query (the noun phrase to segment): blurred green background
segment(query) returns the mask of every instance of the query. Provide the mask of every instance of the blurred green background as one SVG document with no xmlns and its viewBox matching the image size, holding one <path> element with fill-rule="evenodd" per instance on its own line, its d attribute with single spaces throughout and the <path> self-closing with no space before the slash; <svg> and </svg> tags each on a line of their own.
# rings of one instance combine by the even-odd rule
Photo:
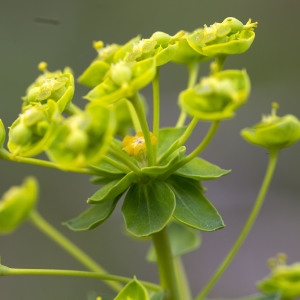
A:
<svg viewBox="0 0 300 300">
<path fill-rule="evenodd" d="M 0 62 L 1 92 L 0 115 L 6 127 L 10 126 L 20 112 L 21 100 L 26 88 L 38 76 L 37 65 L 41 60 L 47 61 L 50 70 L 62 69 L 66 65 L 72 68 L 78 77 L 96 54 L 92 47 L 92 40 L 102 40 L 106 43 L 122 43 L 139 34 L 146 38 L 158 30 L 173 34 L 182 29 L 190 31 L 205 24 L 209 25 L 230 16 L 238 18 L 245 23 L 250 18 L 259 23 L 255 42 L 247 53 L 229 58 L 224 68 L 246 68 L 252 81 L 252 92 L 248 104 L 239 110 L 236 118 L 225 122 L 210 146 L 204 153 L 204 158 L 233 171 L 229 176 L 206 184 L 208 197 L 219 210 L 227 226 L 221 231 L 202 234 L 203 245 L 200 249 L 184 257 L 194 295 L 204 285 L 226 254 L 242 227 L 257 194 L 267 161 L 267 153 L 262 149 L 249 145 L 240 138 L 240 130 L 259 121 L 263 113 L 269 113 L 271 103 L 276 100 L 280 106 L 279 114 L 293 113 L 300 118 L 299 103 L 300 91 L 299 24 L 300 1 L 294 0 L 238 0 L 151 0 L 109 0 L 59 0 L 46 1 L 42 0 L 0 0 Z M 120 208 L 116 210 L 110 219 L 100 227 L 90 232 L 74 233 L 63 227 L 60 223 L 77 215 L 86 207 L 86 199 L 98 188 L 90 183 L 87 176 L 0 161 L 1 179 L 0 190 L 1 194 L 12 185 L 21 183 L 24 177 L 30 174 L 38 178 L 41 185 L 39 211 L 51 222 L 114 274 L 133 276 L 143 279 L 157 281 L 156 267 L 144 260 L 149 245 L 148 241 L 138 242 L 125 234 Z M 269 273 L 265 262 L 270 257 L 281 251 L 288 253 L 290 263 L 300 259 L 299 216 L 300 211 L 299 144 L 282 152 L 275 177 L 261 214 L 247 241 L 210 296 L 227 298 L 246 296 L 256 292 L 254 283 Z M 50 268 L 81 269 L 80 265 L 28 223 L 26 223 L 13 234 L 0 237 L 0 253 L 4 265 L 20 268 Z M 79 300 L 88 299 L 88 295 L 111 294 L 101 282 L 92 279 L 37 277 L 22 277 L 0 278 L 0 300 L 32 300 L 36 299 Z M 186 86 L 186 70 L 181 66 L 171 65 L 162 70 L 162 98 L 163 126 L 172 125 L 178 116 L 177 93 Z M 82 97 L 88 90 L 78 86 L 75 102 L 84 104 Z M 204 133 L 206 125 L 198 128 L 195 137 Z M 54 22 L 44 22 L 40 19 Z"/>
</svg>

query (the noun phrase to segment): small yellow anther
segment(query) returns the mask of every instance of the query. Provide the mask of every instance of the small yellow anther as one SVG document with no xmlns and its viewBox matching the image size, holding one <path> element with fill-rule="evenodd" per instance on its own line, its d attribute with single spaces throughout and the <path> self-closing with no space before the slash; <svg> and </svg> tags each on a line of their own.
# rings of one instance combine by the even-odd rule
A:
<svg viewBox="0 0 300 300">
<path fill-rule="evenodd" d="M 41 61 L 38 65 L 38 69 L 41 71 L 45 72 L 47 69 L 47 65 L 48 67 L 47 63 L 42 61 L 42 63 Z"/>
<path fill-rule="evenodd" d="M 101 47 L 102 49 L 104 45 L 103 41 L 94 41 L 93 44 L 94 49 L 97 51 L 101 49 Z"/>
</svg>

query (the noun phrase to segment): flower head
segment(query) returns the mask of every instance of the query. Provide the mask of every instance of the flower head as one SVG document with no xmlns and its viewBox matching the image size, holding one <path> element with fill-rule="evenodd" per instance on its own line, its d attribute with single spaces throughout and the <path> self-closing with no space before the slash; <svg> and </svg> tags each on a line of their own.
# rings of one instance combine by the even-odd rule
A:
<svg viewBox="0 0 300 300">
<path fill-rule="evenodd" d="M 139 160 L 143 160 L 145 158 L 146 154 L 146 145 L 143 133 L 142 132 L 138 132 L 135 136 L 125 136 L 125 137 L 122 142 L 123 150 L 125 150 L 129 156 L 132 156 Z M 151 133 L 150 134 L 152 146 L 157 144 L 157 138 Z"/>
</svg>

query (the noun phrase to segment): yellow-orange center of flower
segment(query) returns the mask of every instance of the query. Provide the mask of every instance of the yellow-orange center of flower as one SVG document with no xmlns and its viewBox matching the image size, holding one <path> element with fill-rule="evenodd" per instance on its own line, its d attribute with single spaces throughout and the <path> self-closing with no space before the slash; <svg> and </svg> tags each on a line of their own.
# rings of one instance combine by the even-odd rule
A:
<svg viewBox="0 0 300 300">
<path fill-rule="evenodd" d="M 127 152 L 129 156 L 133 156 L 137 158 L 144 154 L 146 149 L 146 146 L 144 136 L 142 132 L 138 132 L 135 136 L 127 136 L 123 139 L 122 144 L 123 149 Z M 157 143 L 157 139 L 151 132 L 150 135 L 152 145 L 156 145 Z"/>
</svg>

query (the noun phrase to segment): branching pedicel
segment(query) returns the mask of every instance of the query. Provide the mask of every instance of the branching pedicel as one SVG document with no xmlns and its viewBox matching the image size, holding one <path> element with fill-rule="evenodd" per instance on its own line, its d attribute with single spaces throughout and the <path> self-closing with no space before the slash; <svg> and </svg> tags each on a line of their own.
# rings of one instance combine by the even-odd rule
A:
<svg viewBox="0 0 300 300">
<path fill-rule="evenodd" d="M 223 221 L 217 210 L 205 196 L 203 181 L 216 179 L 230 172 L 198 157 L 212 139 L 222 120 L 234 117 L 236 110 L 247 101 L 250 91 L 250 80 L 245 70 L 222 70 L 227 56 L 246 52 L 253 42 L 257 25 L 249 20 L 245 25 L 237 19 L 230 17 L 219 23 L 197 29 L 192 32 L 180 31 L 172 36 L 162 32 L 155 32 L 148 40 L 137 36 L 123 45 L 114 44 L 106 45 L 101 41 L 95 42 L 94 47 L 98 54 L 96 58 L 77 80 L 91 89 L 84 98 L 89 102 L 83 110 L 72 102 L 74 91 L 74 80 L 72 70 L 66 67 L 63 71 L 49 72 L 44 61 L 38 68 L 43 72 L 27 90 L 19 117 L 9 128 L 7 150 L 4 146 L 6 134 L 5 126 L 0 122 L 0 155 L 1 159 L 92 175 L 92 182 L 102 186 L 88 200 L 88 208 L 82 214 L 64 223 L 71 229 L 77 231 L 89 230 L 98 226 L 107 219 L 124 196 L 122 211 L 127 231 L 136 237 L 152 237 L 154 247 L 147 258 L 157 262 L 160 280 L 158 285 L 135 278 L 128 278 L 110 274 L 54 228 L 36 212 L 38 184 L 33 177 L 28 178 L 21 187 L 15 187 L 3 196 L 0 206 L 0 231 L 4 233 L 12 232 L 26 218 L 83 264 L 90 271 L 21 269 L 13 269 L 0 265 L 0 276 L 25 274 L 92 277 L 104 280 L 117 293 L 109 299 L 188 300 L 192 298 L 184 269 L 180 261 L 181 255 L 194 249 L 199 245 L 198 234 L 195 230 L 212 231 L 225 227 Z M 243 130 L 241 135 L 248 141 L 268 149 L 270 153 L 270 163 L 255 205 L 245 226 L 230 252 L 208 283 L 194 299 L 204 299 L 236 254 L 254 222 L 261 206 L 273 174 L 279 150 L 296 142 L 300 137 L 300 123 L 294 116 L 277 117 L 275 105 L 271 116 L 252 128 Z M 160 99 L 159 70 L 168 63 L 185 64 L 189 72 L 188 87 L 178 95 L 181 112 L 175 127 L 160 128 Z M 285 299 L 293 299 L 300 295 L 299 289 L 290 284 L 288 294 L 278 280 L 266 279 L 258 286 L 263 293 L 280 295 Z M 200 121 L 210 122 L 211 126 L 203 140 L 191 152 L 186 153 L 185 144 Z M 153 121 L 148 123 L 145 107 L 145 100 L 139 91 L 149 84 L 153 85 Z M 198 80 L 198 68 L 200 64 L 210 62 L 210 74 Z M 34 157 L 44 151 L 50 160 L 43 160 Z"/>
</svg>

